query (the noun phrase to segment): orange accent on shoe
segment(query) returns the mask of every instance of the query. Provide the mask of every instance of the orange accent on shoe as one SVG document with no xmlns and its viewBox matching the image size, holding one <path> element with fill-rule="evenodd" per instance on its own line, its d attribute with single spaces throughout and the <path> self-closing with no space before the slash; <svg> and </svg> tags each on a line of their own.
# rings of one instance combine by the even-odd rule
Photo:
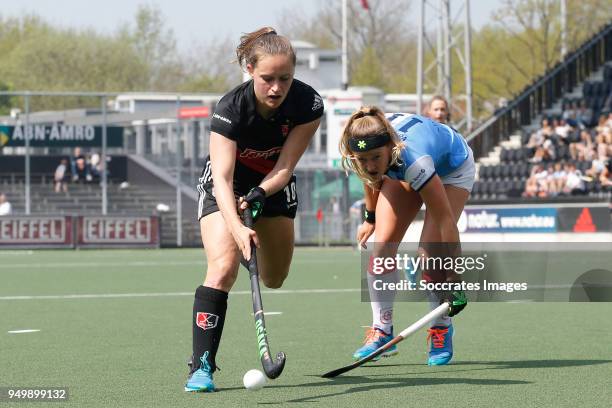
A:
<svg viewBox="0 0 612 408">
<path fill-rule="evenodd" d="M 428 336 L 426 341 L 429 342 L 430 338 L 432 340 L 434 348 L 443 348 L 446 334 L 448 334 L 448 328 L 444 329 L 441 329 L 432 328 L 428 329 Z"/>
<path fill-rule="evenodd" d="M 371 327 L 366 330 L 364 344 L 368 344 L 368 343 L 377 341 L 379 337 L 387 335 L 384 332 L 379 329 L 372 327 Z"/>
</svg>

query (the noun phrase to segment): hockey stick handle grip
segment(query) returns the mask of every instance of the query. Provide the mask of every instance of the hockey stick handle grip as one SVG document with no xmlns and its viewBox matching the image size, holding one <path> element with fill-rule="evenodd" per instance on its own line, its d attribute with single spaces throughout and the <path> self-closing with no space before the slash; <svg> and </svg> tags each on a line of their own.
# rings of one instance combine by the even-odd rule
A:
<svg viewBox="0 0 612 408">
<path fill-rule="evenodd" d="M 251 276 L 258 273 L 257 261 L 256 256 L 256 248 L 253 242 L 251 240 L 251 255 L 249 260 L 247 264 L 247 268 Z M 245 226 L 250 229 L 253 229 L 253 219 L 252 214 L 249 208 L 248 208 L 243 211 L 242 218 Z"/>
</svg>

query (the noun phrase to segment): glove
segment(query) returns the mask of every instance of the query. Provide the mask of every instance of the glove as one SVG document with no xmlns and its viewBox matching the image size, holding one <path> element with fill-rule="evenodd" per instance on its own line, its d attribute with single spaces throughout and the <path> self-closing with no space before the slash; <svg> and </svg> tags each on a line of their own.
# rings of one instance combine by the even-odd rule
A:
<svg viewBox="0 0 612 408">
<path fill-rule="evenodd" d="M 463 310 L 467 305 L 468 301 L 467 297 L 464 291 L 460 290 L 453 291 L 437 291 L 436 294 L 441 303 L 448 302 L 450 306 L 450 310 L 448 314 L 449 317 L 453 317 Z"/>
<path fill-rule="evenodd" d="M 258 186 L 251 189 L 245 198 L 245 200 L 248 204 L 252 214 L 253 222 L 256 222 L 259 217 L 261 216 L 266 199 L 266 193 L 264 189 Z"/>
</svg>

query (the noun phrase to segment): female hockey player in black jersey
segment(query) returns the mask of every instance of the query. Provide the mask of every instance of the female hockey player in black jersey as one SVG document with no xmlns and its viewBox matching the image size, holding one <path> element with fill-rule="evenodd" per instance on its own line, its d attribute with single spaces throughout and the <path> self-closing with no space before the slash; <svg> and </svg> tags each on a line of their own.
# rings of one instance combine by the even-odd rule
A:
<svg viewBox="0 0 612 408">
<path fill-rule="evenodd" d="M 217 367 L 215 359 L 224 324 L 228 294 L 236 279 L 241 257 L 249 260 L 251 240 L 256 244 L 259 269 L 261 280 L 268 288 L 280 288 L 288 274 L 294 246 L 294 219 L 297 208 L 296 179 L 292 172 L 316 132 L 323 112 L 323 101 L 313 88 L 293 77 L 297 58 L 289 40 L 276 34 L 274 29 L 267 27 L 243 36 L 236 51 L 239 64 L 247 71 L 251 79 L 235 88 L 221 99 L 214 112 L 211 122 L 210 153 L 200 179 L 198 213 L 202 238 L 207 260 L 207 268 L 204 284 L 196 289 L 193 312 L 193 359 L 192 370 L 185 387 L 185 391 L 215 391 L 212 376 Z M 256 224 L 252 230 L 241 223 L 239 211 L 248 207 L 255 213 Z"/>
</svg>

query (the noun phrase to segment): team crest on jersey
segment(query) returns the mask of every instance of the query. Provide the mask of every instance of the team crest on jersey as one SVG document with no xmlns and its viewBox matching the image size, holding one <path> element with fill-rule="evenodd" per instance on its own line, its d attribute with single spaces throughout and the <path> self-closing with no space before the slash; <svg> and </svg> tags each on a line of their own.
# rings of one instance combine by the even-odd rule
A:
<svg viewBox="0 0 612 408">
<path fill-rule="evenodd" d="M 204 330 L 212 329 L 216 327 L 220 316 L 210 313 L 198 312 L 196 316 L 196 325 Z"/>
<path fill-rule="evenodd" d="M 289 131 L 289 125 L 285 124 L 286 125 L 281 125 L 281 127 L 280 127 L 283 137 L 287 138 Z"/>
<path fill-rule="evenodd" d="M 315 111 L 323 107 L 323 101 L 321 97 L 317 94 L 315 94 L 314 97 L 314 103 L 312 109 L 312 111 Z"/>
</svg>

